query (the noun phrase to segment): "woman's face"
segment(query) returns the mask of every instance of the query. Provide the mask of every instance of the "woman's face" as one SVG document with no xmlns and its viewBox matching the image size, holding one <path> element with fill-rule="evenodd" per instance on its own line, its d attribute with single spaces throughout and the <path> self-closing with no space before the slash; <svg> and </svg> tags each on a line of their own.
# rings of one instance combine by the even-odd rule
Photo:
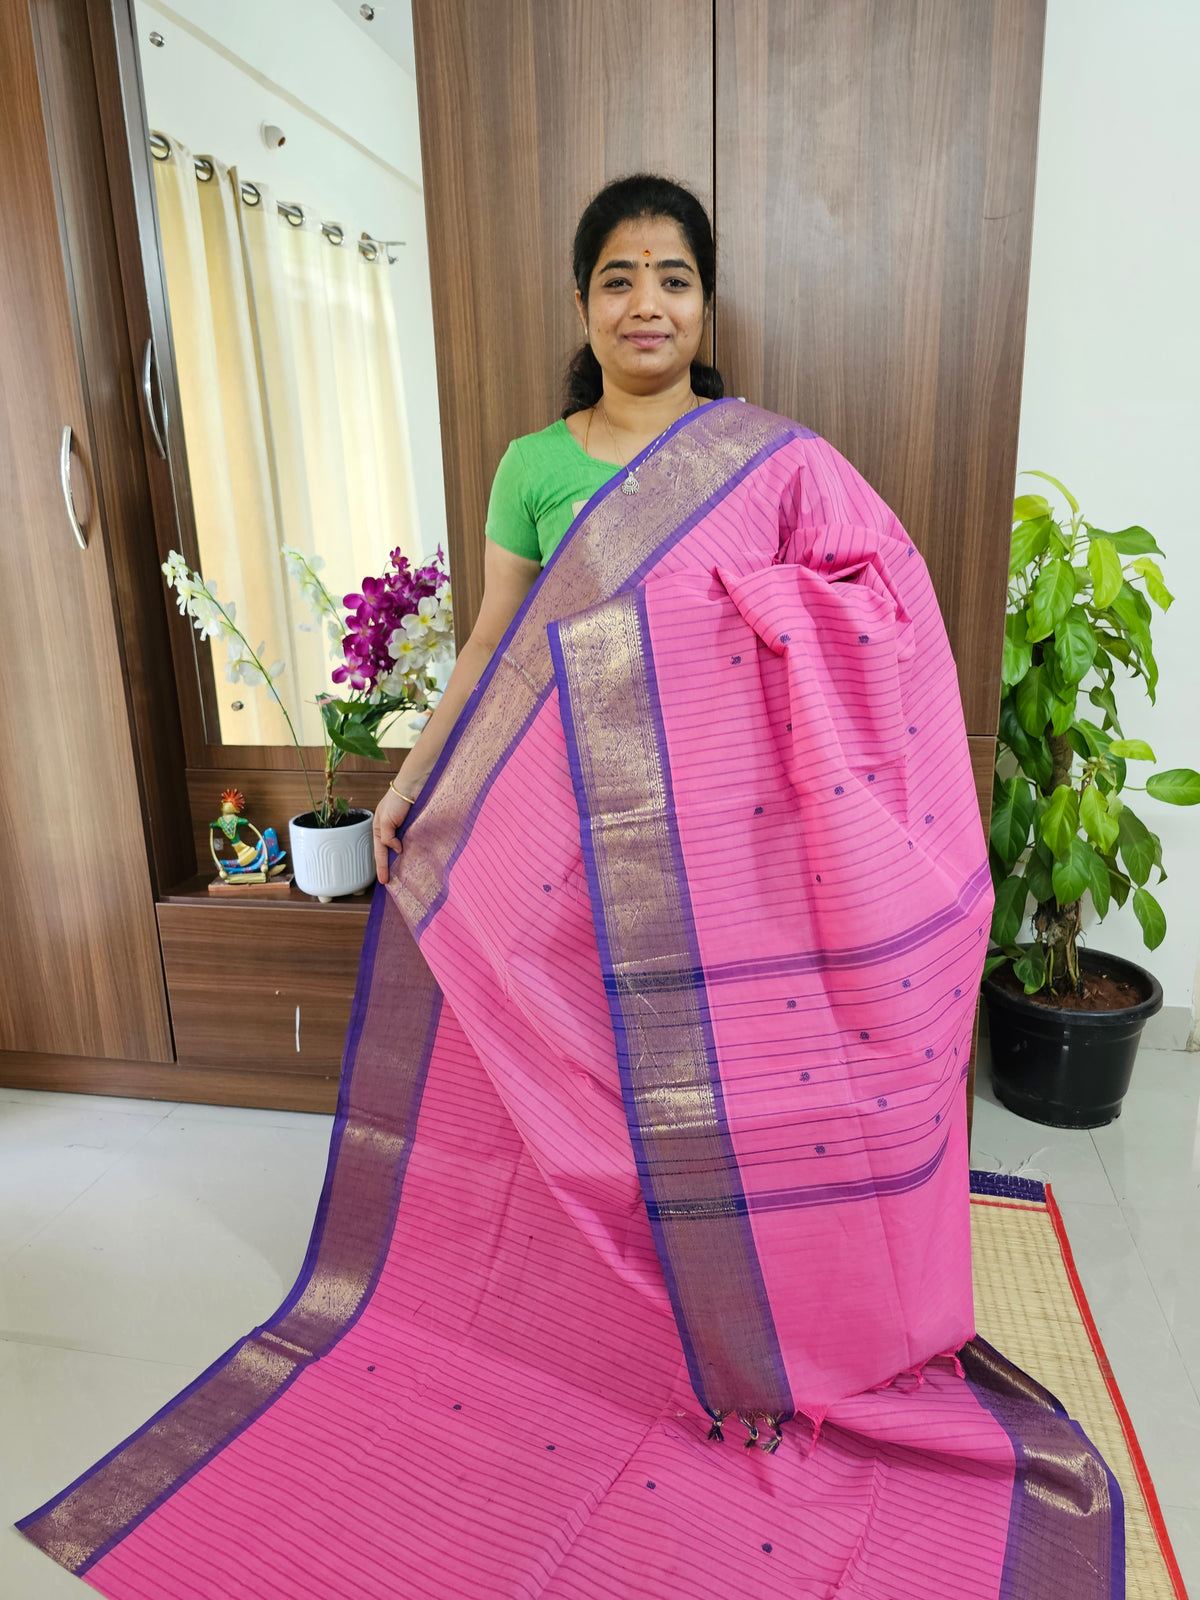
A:
<svg viewBox="0 0 1200 1600">
<path fill-rule="evenodd" d="M 669 386 L 688 370 L 701 342 L 705 318 L 705 305 L 698 268 L 678 226 L 672 219 L 658 217 L 622 222 L 605 241 L 592 274 L 586 307 L 577 289 L 576 302 L 591 345 L 605 375 L 629 392 L 651 393 Z"/>
</svg>

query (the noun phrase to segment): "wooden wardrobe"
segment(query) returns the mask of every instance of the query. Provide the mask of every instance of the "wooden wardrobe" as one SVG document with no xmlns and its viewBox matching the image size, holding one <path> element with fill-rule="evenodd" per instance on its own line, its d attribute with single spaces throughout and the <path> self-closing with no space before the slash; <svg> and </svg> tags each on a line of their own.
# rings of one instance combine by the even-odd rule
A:
<svg viewBox="0 0 1200 1600">
<path fill-rule="evenodd" d="M 554 419 L 562 370 L 576 339 L 569 247 L 581 207 L 609 177 L 649 169 L 680 178 L 699 194 L 715 220 L 719 274 L 710 350 L 731 392 L 809 424 L 838 447 L 892 505 L 930 563 L 952 641 L 985 815 L 993 757 L 1030 247 L 1044 0 L 656 0 L 412 0 L 452 572 L 460 643 L 474 620 L 482 590 L 484 514 L 492 473 L 509 439 Z M 138 220 L 147 185 L 124 121 L 122 0 L 0 0 L 0 354 L 4 372 L 0 458 L 0 809 L 8 828 L 0 870 L 0 1081 L 30 1087 L 307 1109 L 332 1109 L 366 911 L 365 901 L 213 902 L 201 872 L 215 793 L 232 783 L 260 797 L 255 819 L 281 829 L 303 794 L 294 750 L 205 744 L 189 624 L 173 611 L 159 571 L 179 513 L 141 392 L 144 348 L 158 333 L 157 265 Z M 351 758 L 349 798 L 373 807 L 389 774 Z"/>
</svg>

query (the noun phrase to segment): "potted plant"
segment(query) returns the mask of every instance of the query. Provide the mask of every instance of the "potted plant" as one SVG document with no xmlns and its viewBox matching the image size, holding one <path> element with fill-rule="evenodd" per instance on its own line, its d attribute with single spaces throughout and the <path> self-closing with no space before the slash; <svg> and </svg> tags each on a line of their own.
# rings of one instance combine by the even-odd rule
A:
<svg viewBox="0 0 1200 1600">
<path fill-rule="evenodd" d="M 1114 692 L 1117 673 L 1139 679 L 1153 703 L 1158 674 L 1150 637 L 1151 601 L 1165 612 L 1172 600 L 1154 556 L 1162 554 L 1151 535 L 1139 525 L 1108 533 L 1085 521 L 1071 492 L 1047 473 L 1036 473 L 1062 494 L 1070 513 L 1057 517 L 1045 496 L 1030 493 L 1016 498 L 1003 659 L 1001 704 L 989 852 L 996 899 L 983 990 L 989 1018 L 994 1086 L 1001 1102 L 1025 1117 L 1056 1127 L 1101 1126 L 1119 1116 L 1143 1026 L 1162 1006 L 1162 990 L 1152 975 L 1135 963 L 1080 947 L 1084 898 L 1088 898 L 1099 920 L 1130 897 L 1147 949 L 1157 948 L 1166 933 L 1165 915 L 1147 885 L 1154 870 L 1164 880 L 1160 840 L 1125 803 L 1124 794 L 1137 786 L 1158 800 L 1180 805 L 1200 803 L 1200 773 L 1187 768 L 1152 773 L 1142 787 L 1129 783 L 1129 764 L 1156 760 L 1147 742 L 1124 735 Z M 1019 942 L 1032 903 L 1032 941 Z"/>
<path fill-rule="evenodd" d="M 191 617 L 202 638 L 220 637 L 227 645 L 226 678 L 251 687 L 264 684 L 280 707 L 299 757 L 311 808 L 289 819 L 289 843 L 296 886 L 325 902 L 337 895 L 362 892 L 375 876 L 371 833 L 372 811 L 351 807 L 334 792 L 339 769 L 346 753 L 386 761 L 380 741 L 385 726 L 403 712 L 429 712 L 438 684 L 430 669 L 446 659 L 453 643 L 451 595 L 440 546 L 434 563 L 414 570 L 399 549 L 393 550 L 383 576 L 364 578 L 361 592 L 344 596 L 345 616 L 319 576 L 324 561 L 286 545 L 280 547 L 291 576 L 341 659 L 330 677 L 349 689 L 342 697 L 322 690 L 314 699 L 321 709 L 324 741 L 324 785 L 320 798 L 314 792 L 294 724 L 275 684 L 285 664 L 263 662 L 264 643 L 255 650 L 237 625 L 235 603 L 218 600 L 215 580 L 205 580 L 174 550 L 161 568 L 176 592 L 180 610 Z"/>
</svg>

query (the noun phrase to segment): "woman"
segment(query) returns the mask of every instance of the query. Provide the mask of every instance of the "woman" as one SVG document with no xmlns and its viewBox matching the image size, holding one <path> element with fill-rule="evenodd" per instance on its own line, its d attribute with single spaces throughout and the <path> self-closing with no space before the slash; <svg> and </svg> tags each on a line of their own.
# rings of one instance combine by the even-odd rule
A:
<svg viewBox="0 0 1200 1600">
<path fill-rule="evenodd" d="M 511 442 L 493 482 L 486 532 L 484 596 L 474 628 L 459 654 L 440 701 L 375 814 L 374 845 L 379 882 L 388 881 L 388 849 L 402 849 L 397 831 L 426 781 L 461 709 L 537 577 L 584 503 L 616 472 L 682 416 L 724 393 L 720 373 L 696 360 L 715 290 L 715 254 L 711 226 L 700 202 L 680 185 L 648 175 L 610 183 L 587 207 L 577 228 L 573 254 L 576 304 L 586 342 L 569 368 L 563 418 L 542 431 Z"/>
<path fill-rule="evenodd" d="M 493 489 L 485 607 L 436 711 L 377 818 L 380 874 L 362 957 L 326 1187 L 304 1270 L 286 1303 L 120 1448 L 21 1525 L 26 1535 L 105 1594 L 127 1600 L 246 1596 L 685 1600 L 729 1594 L 851 1600 L 1113 1600 L 1123 1592 L 1121 1496 L 1103 1461 L 1050 1395 L 973 1335 L 963 1086 L 991 895 L 953 664 L 925 566 L 893 514 L 836 450 L 792 421 L 722 396 L 718 375 L 693 364 L 713 286 L 711 233 L 695 199 L 663 180 L 635 177 L 601 192 L 576 237 L 577 301 L 592 353 L 576 362 L 566 418 L 510 448 Z"/>
</svg>

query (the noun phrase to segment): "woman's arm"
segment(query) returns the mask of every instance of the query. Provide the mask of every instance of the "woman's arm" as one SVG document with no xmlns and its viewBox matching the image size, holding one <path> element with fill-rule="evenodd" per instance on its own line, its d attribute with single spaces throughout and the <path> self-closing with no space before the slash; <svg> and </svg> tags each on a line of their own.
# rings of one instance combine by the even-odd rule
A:
<svg viewBox="0 0 1200 1600">
<path fill-rule="evenodd" d="M 428 777 L 465 702 L 481 676 L 501 638 L 541 572 L 540 562 L 517 555 L 490 539 L 485 539 L 485 587 L 480 609 L 471 633 L 460 650 L 442 695 L 393 781 L 401 796 L 389 787 L 376 810 L 373 828 L 375 861 L 379 883 L 388 882 L 388 848 L 401 849 L 396 832 L 410 808 L 403 795 L 414 801 Z"/>
</svg>

